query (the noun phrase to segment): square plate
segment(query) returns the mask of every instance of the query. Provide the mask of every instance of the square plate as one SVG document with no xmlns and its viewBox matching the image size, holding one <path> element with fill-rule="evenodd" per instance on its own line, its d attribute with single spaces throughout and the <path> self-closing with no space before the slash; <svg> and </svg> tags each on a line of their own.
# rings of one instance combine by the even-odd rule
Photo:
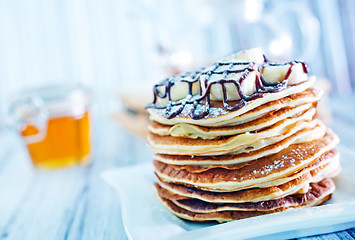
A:
<svg viewBox="0 0 355 240">
<path fill-rule="evenodd" d="M 288 211 L 244 219 L 221 224 L 213 223 L 196 223 L 183 220 L 175 216 L 168 210 L 162 204 L 156 195 L 153 184 L 155 177 L 151 163 L 124 168 L 108 170 L 102 173 L 102 177 L 116 189 L 120 196 L 123 222 L 128 238 L 136 240 L 158 239 L 202 239 L 206 240 L 213 239 L 249 238 L 272 239 L 294 238 L 343 230 L 355 226 L 355 180 L 354 176 L 355 170 L 355 151 L 339 146 L 341 157 L 342 172 L 335 178 L 336 190 L 331 200 L 324 205 L 310 208 L 301 208 Z"/>
</svg>

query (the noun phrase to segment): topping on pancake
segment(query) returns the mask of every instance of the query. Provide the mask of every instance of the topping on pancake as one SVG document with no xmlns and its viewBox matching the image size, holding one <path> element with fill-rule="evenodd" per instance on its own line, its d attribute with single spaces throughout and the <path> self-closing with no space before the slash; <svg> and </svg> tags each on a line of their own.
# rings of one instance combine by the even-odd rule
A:
<svg viewBox="0 0 355 240">
<path fill-rule="evenodd" d="M 268 61 L 264 56 L 260 50 L 254 49 L 243 51 L 207 67 L 194 72 L 189 72 L 167 78 L 154 86 L 154 98 L 153 103 L 149 104 L 146 108 L 160 109 L 164 109 L 164 115 L 169 119 L 180 115 L 187 106 L 190 110 L 191 118 L 196 119 L 200 119 L 209 115 L 211 105 L 211 101 L 222 101 L 224 110 L 229 111 L 235 111 L 241 108 L 251 101 L 262 97 L 268 93 L 272 93 L 281 91 L 289 86 L 298 84 L 307 80 L 308 69 L 305 63 L 297 61 L 282 63 L 273 63 Z M 260 59 L 264 59 L 263 63 Z"/>
</svg>

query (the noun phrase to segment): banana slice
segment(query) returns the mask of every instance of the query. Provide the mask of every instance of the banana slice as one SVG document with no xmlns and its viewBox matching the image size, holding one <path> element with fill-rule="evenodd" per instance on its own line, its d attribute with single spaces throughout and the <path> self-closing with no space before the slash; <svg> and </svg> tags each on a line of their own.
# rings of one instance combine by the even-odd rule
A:
<svg viewBox="0 0 355 240">
<path fill-rule="evenodd" d="M 289 63 L 277 65 L 267 65 L 262 68 L 261 71 L 263 77 L 266 82 L 273 83 L 282 82 L 285 78 L 290 68 L 292 67 L 290 75 L 288 77 L 288 85 L 293 85 L 306 81 L 308 77 L 306 72 L 305 72 L 303 67 L 303 63 L 297 62 L 298 63 L 294 63 Z"/>
<path fill-rule="evenodd" d="M 243 81 L 238 81 L 242 76 L 246 72 L 234 73 L 228 74 L 225 79 L 232 79 L 240 83 L 242 92 L 246 95 L 249 96 L 256 92 L 256 80 L 257 70 L 247 71 L 247 74 Z M 211 100 L 219 101 L 223 101 L 223 95 L 224 97 L 222 85 L 219 81 L 221 76 L 217 74 L 216 75 L 212 75 L 208 82 L 211 85 L 210 90 L 210 94 Z M 226 99 L 230 101 L 236 100 L 240 100 L 241 97 L 235 84 L 233 83 L 224 83 L 226 90 Z M 202 91 L 204 94 L 207 90 L 205 84 L 202 84 Z"/>
<path fill-rule="evenodd" d="M 245 50 L 244 50 L 237 52 L 237 53 L 230 56 L 229 56 L 222 61 L 224 62 L 253 62 L 257 64 L 261 64 L 264 63 L 264 54 L 261 48 L 253 48 Z"/>
<path fill-rule="evenodd" d="M 172 86 L 168 90 L 167 84 L 164 84 L 157 87 L 158 93 L 162 96 L 166 95 L 164 98 L 162 98 L 158 97 L 157 102 L 158 105 L 166 105 L 168 102 L 168 95 L 167 97 L 166 91 L 170 91 L 170 96 L 172 101 L 175 102 L 181 100 L 185 98 L 189 95 L 189 83 L 180 79 L 175 79 Z M 192 96 L 197 95 L 199 92 L 199 83 L 200 82 L 196 81 L 190 84 L 192 84 Z M 191 81 L 193 80 L 191 79 L 186 79 Z"/>
<path fill-rule="evenodd" d="M 261 73 L 265 81 L 271 83 L 275 83 L 282 82 L 286 77 L 288 80 L 288 85 L 294 85 L 306 81 L 308 78 L 306 69 L 304 67 L 304 63 L 295 61 L 288 63 L 265 63 L 263 51 L 259 48 L 251 48 L 253 49 L 244 50 L 228 57 L 223 60 L 201 70 L 203 72 L 188 73 L 184 75 L 174 76 L 157 86 L 156 88 L 159 93 L 156 104 L 163 106 L 168 104 L 168 91 L 173 102 L 187 98 L 189 95 L 189 85 L 188 81 L 192 82 L 192 95 L 195 99 L 210 93 L 210 99 L 216 101 L 224 101 L 224 87 L 226 95 L 225 98 L 229 101 L 240 100 L 241 97 L 237 88 L 236 83 L 240 83 L 240 88 L 244 95 L 249 96 L 257 91 L 256 85 L 258 74 Z M 170 89 L 168 86 L 169 81 L 172 83 Z M 202 95 L 198 95 L 202 89 Z M 260 72 L 258 67 L 261 67 Z M 228 82 L 230 80 L 235 82 Z"/>
</svg>

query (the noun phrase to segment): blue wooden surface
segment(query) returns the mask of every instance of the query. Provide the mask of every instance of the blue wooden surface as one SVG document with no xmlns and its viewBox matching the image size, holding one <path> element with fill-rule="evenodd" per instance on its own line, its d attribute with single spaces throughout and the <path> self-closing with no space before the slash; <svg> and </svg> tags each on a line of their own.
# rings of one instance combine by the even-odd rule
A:
<svg viewBox="0 0 355 240">
<path fill-rule="evenodd" d="M 34 169 L 24 148 L 16 135 L 8 131 L 0 131 L 0 239 L 127 239 L 122 222 L 119 197 L 114 190 L 99 177 L 100 173 L 104 170 L 112 168 L 142 163 L 151 161 L 151 152 L 144 141 L 133 136 L 107 118 L 101 118 L 94 123 L 94 151 L 92 164 L 87 167 L 78 167 L 54 171 L 43 171 Z M 342 97 L 334 97 L 329 101 L 333 112 L 333 119 L 331 126 L 341 139 L 341 144 L 347 147 L 355 148 L 355 95 Z M 304 238 L 302 239 L 355 239 L 355 226 L 351 229 L 335 233 Z"/>
</svg>

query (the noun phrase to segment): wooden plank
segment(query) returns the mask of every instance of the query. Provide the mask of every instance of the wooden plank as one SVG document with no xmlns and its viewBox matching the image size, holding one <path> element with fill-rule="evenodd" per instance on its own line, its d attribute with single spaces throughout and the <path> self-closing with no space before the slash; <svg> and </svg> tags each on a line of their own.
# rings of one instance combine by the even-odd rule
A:
<svg viewBox="0 0 355 240">
<path fill-rule="evenodd" d="M 16 217 L 16 212 L 28 194 L 29 190 L 34 183 L 34 174 L 27 155 L 24 148 L 17 138 L 12 135 L 8 132 L 0 132 L 0 144 L 1 148 L 0 155 L 0 224 L 0 236 L 8 236 L 8 226 L 11 225 Z"/>
<path fill-rule="evenodd" d="M 6 234 L 8 239 L 63 239 L 68 225 L 72 218 L 73 213 L 81 199 L 84 192 L 86 180 L 85 175 L 85 169 L 72 168 L 63 170 L 46 172 L 42 171 L 36 171 L 30 185 L 28 185 L 28 189 L 13 211 L 12 218 L 6 223 L 3 235 Z M 26 182 L 26 179 L 21 180 Z"/>
<path fill-rule="evenodd" d="M 8 140 L 15 139 L 9 146 L 9 154 L 2 156 L 4 158 L 0 162 L 6 162 L 6 165 L 2 164 L 0 179 L 0 210 L 1 214 L 0 219 L 0 236 L 7 239 L 63 239 L 64 234 L 69 221 L 76 204 L 80 198 L 82 188 L 85 182 L 84 169 L 80 168 L 74 168 L 55 171 L 44 171 L 33 168 L 22 142 L 17 138 L 13 136 L 5 134 L 4 138 Z"/>
<path fill-rule="evenodd" d="M 119 198 L 114 189 L 112 188 L 99 177 L 102 171 L 116 167 L 128 165 L 151 160 L 151 154 L 144 141 L 137 139 L 120 127 L 116 126 L 112 123 L 109 123 L 100 128 L 101 132 L 100 136 L 96 138 L 99 142 L 95 155 L 95 159 L 91 167 L 88 177 L 88 186 L 85 199 L 80 204 L 75 214 L 75 218 L 68 234 L 68 239 L 94 239 L 125 239 L 126 237 L 121 217 L 121 212 Z"/>
</svg>

